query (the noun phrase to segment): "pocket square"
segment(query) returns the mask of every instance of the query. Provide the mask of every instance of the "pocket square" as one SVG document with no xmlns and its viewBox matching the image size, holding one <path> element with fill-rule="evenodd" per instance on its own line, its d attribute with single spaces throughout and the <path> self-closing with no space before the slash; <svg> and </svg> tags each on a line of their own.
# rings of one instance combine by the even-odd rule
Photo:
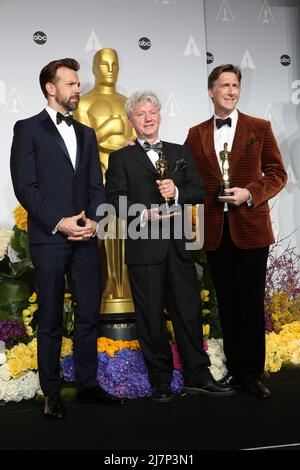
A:
<svg viewBox="0 0 300 470">
<path fill-rule="evenodd" d="M 246 147 L 244 148 L 248 149 L 249 148 L 256 143 L 256 140 L 254 138 L 250 139 L 246 144 Z"/>
<path fill-rule="evenodd" d="M 175 163 L 174 169 L 173 171 L 175 172 L 179 170 L 181 170 L 187 167 L 188 164 L 186 160 L 182 158 L 183 159 L 178 159 Z"/>
</svg>

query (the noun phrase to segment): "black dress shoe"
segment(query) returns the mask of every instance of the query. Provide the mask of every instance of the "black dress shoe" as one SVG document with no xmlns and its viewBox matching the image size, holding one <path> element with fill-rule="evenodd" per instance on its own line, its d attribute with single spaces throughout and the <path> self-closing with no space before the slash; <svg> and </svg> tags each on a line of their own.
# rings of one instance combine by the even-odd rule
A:
<svg viewBox="0 0 300 470">
<path fill-rule="evenodd" d="M 169 384 L 167 383 L 161 382 L 159 383 L 158 383 L 153 386 L 152 395 L 152 400 L 157 403 L 166 403 L 171 401 L 173 397 L 173 393 L 172 392 Z"/>
<path fill-rule="evenodd" d="M 64 418 L 65 414 L 62 404 L 59 397 L 57 396 L 45 396 L 44 414 L 47 418 L 56 419 L 56 420 Z"/>
<path fill-rule="evenodd" d="M 185 390 L 188 394 L 193 395 L 203 394 L 208 396 L 217 397 L 223 397 L 230 396 L 235 394 L 235 390 L 231 386 L 222 385 L 216 381 L 213 377 L 209 378 L 209 379 L 202 383 L 188 384 L 185 386 Z"/>
<path fill-rule="evenodd" d="M 270 398 L 271 394 L 269 389 L 259 380 L 255 377 L 251 376 L 243 380 L 242 387 L 243 391 L 259 399 L 266 399 Z"/>
<path fill-rule="evenodd" d="M 106 392 L 103 388 L 99 386 L 95 386 L 95 387 L 78 391 L 77 396 L 77 400 L 84 403 L 99 403 L 111 405 L 124 405 L 124 400 L 118 398 Z"/>
<path fill-rule="evenodd" d="M 239 388 L 241 385 L 240 381 L 235 377 L 230 374 L 226 374 L 222 379 L 218 381 L 219 384 L 223 386 L 228 386 L 235 389 L 235 388 Z"/>
</svg>

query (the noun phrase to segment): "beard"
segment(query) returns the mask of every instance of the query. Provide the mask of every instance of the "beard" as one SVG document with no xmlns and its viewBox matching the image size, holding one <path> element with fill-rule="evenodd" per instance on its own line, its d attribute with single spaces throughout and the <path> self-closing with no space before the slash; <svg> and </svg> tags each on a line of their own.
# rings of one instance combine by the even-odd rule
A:
<svg viewBox="0 0 300 470">
<path fill-rule="evenodd" d="M 78 108 L 80 97 L 76 95 L 74 95 L 68 99 L 64 98 L 60 98 L 59 96 L 56 96 L 56 102 L 66 110 L 67 112 L 76 110 Z"/>
</svg>

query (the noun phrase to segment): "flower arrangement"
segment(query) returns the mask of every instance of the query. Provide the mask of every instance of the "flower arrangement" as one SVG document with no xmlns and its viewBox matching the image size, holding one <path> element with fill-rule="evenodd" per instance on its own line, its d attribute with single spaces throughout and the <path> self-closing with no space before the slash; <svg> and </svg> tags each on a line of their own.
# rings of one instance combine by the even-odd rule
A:
<svg viewBox="0 0 300 470">
<path fill-rule="evenodd" d="M 291 365 L 298 366 L 300 363 L 300 321 L 296 321 L 282 326 L 279 333 L 271 332 L 266 335 L 266 349 L 265 372 L 276 372 L 280 370 L 283 365 Z"/>
<path fill-rule="evenodd" d="M 266 277 L 265 302 L 265 309 L 266 331 L 269 332 L 274 330 L 273 321 L 284 324 L 284 320 L 278 318 L 284 316 L 279 312 L 283 309 L 286 313 L 290 308 L 295 302 L 294 314 L 296 310 L 300 316 L 299 306 L 300 284 L 300 271 L 299 266 L 300 260 L 300 256 L 296 251 L 295 247 L 288 246 L 278 254 L 278 248 L 282 243 L 281 239 L 277 244 L 272 246 L 269 253 Z M 279 325 L 276 325 L 277 330 Z"/>
<path fill-rule="evenodd" d="M 300 255 L 296 252 L 295 248 L 289 245 L 278 255 L 275 245 L 271 248 L 268 261 L 266 284 L 265 303 L 266 333 L 266 349 L 265 372 L 277 372 L 282 366 L 291 365 L 296 366 L 300 364 L 300 266 Z"/>
<path fill-rule="evenodd" d="M 38 310 L 37 297 L 34 291 L 34 270 L 29 253 L 27 229 L 27 212 L 19 205 L 14 212 L 15 224 L 12 230 L 0 229 L 0 400 L 6 402 L 32 398 L 40 392 L 37 370 L 36 317 Z M 267 323 L 265 372 L 275 372 L 287 364 L 300 365 L 300 290 L 299 257 L 294 248 L 288 247 L 279 256 L 274 247 L 270 251 L 267 275 L 265 311 Z M 108 392 L 119 397 L 136 398 L 151 395 L 151 389 L 145 365 L 138 341 L 117 341 L 103 337 L 98 339 L 98 381 Z M 217 314 L 217 301 L 207 264 L 205 254 L 202 250 L 196 254 L 198 267 L 202 273 L 202 288 L 201 292 L 204 345 L 211 362 L 210 371 L 217 381 L 226 374 L 225 358 L 222 345 L 221 332 Z M 72 337 L 74 325 L 74 311 L 76 303 L 70 292 L 66 292 L 64 302 L 63 338 L 61 352 L 61 375 L 67 384 L 75 380 Z M 170 337 L 174 368 L 172 390 L 176 393 L 181 392 L 183 385 L 182 367 L 174 336 L 172 323 L 168 317 L 166 322 Z"/>
<path fill-rule="evenodd" d="M 34 268 L 30 256 L 27 229 L 27 212 L 20 206 L 14 211 L 15 219 L 15 224 L 12 230 L 2 229 L 0 233 L 0 246 L 2 247 L 0 259 L 0 319 L 10 319 L 21 320 L 21 311 L 25 308 L 29 295 L 34 289 L 34 281 L 35 277 Z"/>
<path fill-rule="evenodd" d="M 195 258 L 197 269 L 200 273 L 202 289 L 201 291 L 202 311 L 203 325 L 204 323 L 205 328 L 203 332 L 204 337 L 220 338 L 222 336 L 221 332 L 221 328 L 218 316 L 218 308 L 216 295 L 213 283 L 209 269 L 207 261 L 206 254 L 204 250 L 200 250 L 196 253 Z"/>
</svg>

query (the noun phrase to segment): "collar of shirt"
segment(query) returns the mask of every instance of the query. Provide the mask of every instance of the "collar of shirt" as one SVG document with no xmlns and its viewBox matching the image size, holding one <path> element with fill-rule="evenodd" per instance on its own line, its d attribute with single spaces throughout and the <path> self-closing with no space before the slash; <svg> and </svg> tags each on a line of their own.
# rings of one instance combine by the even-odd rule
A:
<svg viewBox="0 0 300 470">
<path fill-rule="evenodd" d="M 58 126 L 56 122 L 56 119 L 57 111 L 52 108 L 49 105 L 45 108 L 49 115 L 52 120 L 56 126 L 57 128 Z M 60 125 L 66 126 L 69 127 L 63 120 Z M 70 115 L 72 113 L 67 113 L 67 115 Z"/>
<path fill-rule="evenodd" d="M 224 128 L 230 129 L 234 131 L 236 127 L 238 118 L 238 113 L 237 109 L 233 109 L 235 110 L 228 116 L 226 116 L 231 118 L 231 127 L 227 126 L 223 126 L 219 129 L 217 129 L 216 124 L 216 119 L 217 119 L 221 118 L 215 114 L 214 115 L 214 130 L 218 132 L 219 132 Z"/>
<path fill-rule="evenodd" d="M 214 141 L 216 153 L 219 160 L 219 153 L 224 147 L 224 143 L 228 143 L 228 150 L 231 151 L 238 119 L 238 111 L 235 109 L 228 117 L 232 118 L 231 119 L 231 127 L 224 125 L 218 130 L 216 126 L 215 121 L 218 116 L 214 115 Z"/>
</svg>

